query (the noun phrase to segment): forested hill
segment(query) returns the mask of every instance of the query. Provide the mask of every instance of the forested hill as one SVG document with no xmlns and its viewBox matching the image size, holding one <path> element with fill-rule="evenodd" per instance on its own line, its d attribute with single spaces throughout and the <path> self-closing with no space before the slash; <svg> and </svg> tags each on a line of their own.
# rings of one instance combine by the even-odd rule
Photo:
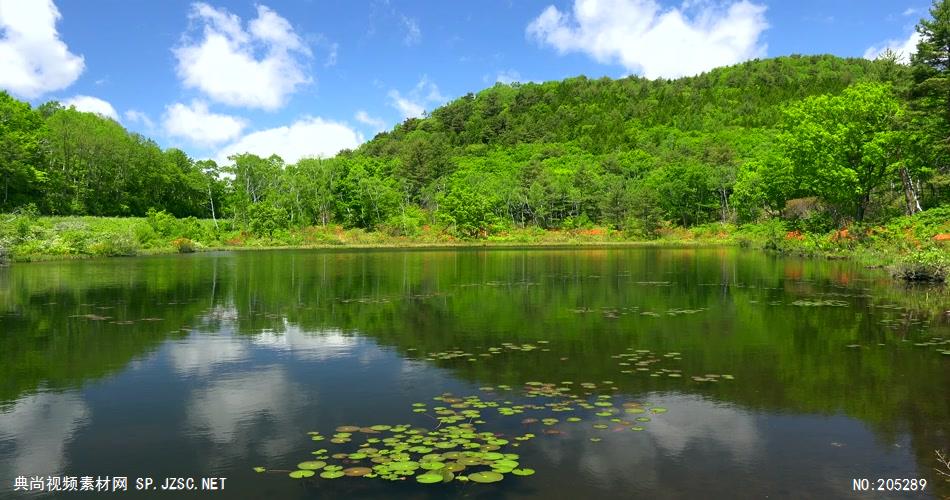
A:
<svg viewBox="0 0 950 500">
<path fill-rule="evenodd" d="M 637 136 L 653 127 L 671 127 L 681 131 L 713 132 L 733 127 L 761 128 L 774 127 L 781 118 L 781 108 L 787 103 L 820 94 L 835 94 L 861 80 L 894 80 L 898 75 L 893 66 L 879 61 L 824 56 L 794 56 L 751 61 L 734 66 L 719 68 L 699 76 L 670 80 L 651 80 L 633 76 L 616 80 L 607 78 L 592 80 L 582 76 L 561 81 L 505 85 L 499 84 L 475 94 L 468 94 L 433 111 L 428 118 L 408 120 L 389 133 L 383 133 L 360 148 L 361 152 L 376 156 L 396 155 L 407 142 L 423 137 L 440 145 L 463 146 L 478 144 L 511 146 L 522 143 L 574 143 L 590 153 L 599 154 L 635 148 Z"/>
<path fill-rule="evenodd" d="M 742 222 L 780 214 L 788 200 L 811 197 L 818 227 L 829 228 L 850 217 L 883 219 L 905 212 L 903 180 L 909 178 L 923 208 L 947 201 L 946 169 L 925 146 L 930 137 L 912 126 L 912 69 L 892 58 L 873 61 L 825 56 L 791 56 L 745 63 L 678 80 L 572 78 L 553 82 L 498 85 L 450 102 L 423 118 L 407 120 L 358 148 L 329 159 L 304 159 L 290 166 L 275 156 L 237 155 L 228 166 L 193 160 L 177 149 L 165 150 L 107 118 L 48 103 L 35 109 L 0 92 L 0 172 L 3 178 L 0 212 L 34 205 L 41 213 L 140 216 L 154 208 L 177 216 L 232 217 L 236 226 L 268 234 L 277 229 L 331 223 L 411 235 L 427 224 L 461 236 L 476 236 L 516 227 L 567 228 L 607 225 L 647 236 L 664 224 L 693 225 L 716 221 Z"/>
</svg>

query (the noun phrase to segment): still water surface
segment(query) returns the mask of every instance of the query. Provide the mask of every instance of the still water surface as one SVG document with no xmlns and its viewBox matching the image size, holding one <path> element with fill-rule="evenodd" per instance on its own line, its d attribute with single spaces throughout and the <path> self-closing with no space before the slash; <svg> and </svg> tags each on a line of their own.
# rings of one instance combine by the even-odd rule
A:
<svg viewBox="0 0 950 500">
<path fill-rule="evenodd" d="M 831 498 L 852 496 L 852 478 L 923 478 L 929 482 L 923 494 L 876 493 L 859 497 L 945 497 L 950 489 L 937 473 L 936 449 L 950 452 L 950 355 L 950 297 L 945 289 L 897 287 L 881 271 L 865 270 L 852 263 L 788 259 L 731 249 L 595 249 L 415 251 L 286 251 L 230 253 L 18 265 L 0 271 L 0 498 L 26 498 L 13 488 L 16 476 L 126 476 L 133 490 L 135 478 L 226 477 L 225 490 L 208 498 L 703 498 L 760 497 Z M 290 479 L 287 474 L 318 449 L 352 453 L 371 435 L 352 431 L 351 443 L 330 443 L 340 426 L 404 425 L 408 428 L 437 428 L 438 410 L 468 396 L 481 413 L 460 423 L 507 443 L 496 452 L 518 454 L 519 467 L 536 471 L 525 478 L 506 472 L 501 482 L 430 484 L 355 477 Z M 128 492 L 115 498 L 161 498 L 162 491 Z M 323 461 L 344 466 L 377 465 L 365 458 L 348 463 L 330 457 Z M 558 418 L 558 422 L 521 423 L 526 419 Z M 553 412 L 566 397 L 569 411 Z M 504 416 L 499 407 L 523 412 Z M 489 468 L 475 465 L 459 475 Z"/>
</svg>

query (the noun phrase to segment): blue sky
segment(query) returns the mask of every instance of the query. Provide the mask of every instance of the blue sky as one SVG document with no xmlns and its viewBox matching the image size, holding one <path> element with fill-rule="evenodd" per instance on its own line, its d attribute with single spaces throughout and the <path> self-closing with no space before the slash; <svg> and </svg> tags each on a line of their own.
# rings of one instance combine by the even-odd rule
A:
<svg viewBox="0 0 950 500">
<path fill-rule="evenodd" d="M 757 57 L 828 53 L 841 56 L 872 57 L 885 46 L 908 52 L 914 47 L 914 24 L 927 13 L 931 0 L 547 0 L 409 1 L 265 0 L 260 1 L 0 0 L 0 87 L 36 105 L 53 99 L 114 117 L 129 129 L 145 134 L 164 146 L 180 147 L 194 157 L 224 159 L 233 152 L 278 153 L 291 162 L 302 156 L 329 155 L 344 147 L 352 147 L 399 122 L 461 95 L 501 82 L 554 80 L 578 75 L 620 77 L 635 73 L 653 78 L 687 75 Z"/>
</svg>

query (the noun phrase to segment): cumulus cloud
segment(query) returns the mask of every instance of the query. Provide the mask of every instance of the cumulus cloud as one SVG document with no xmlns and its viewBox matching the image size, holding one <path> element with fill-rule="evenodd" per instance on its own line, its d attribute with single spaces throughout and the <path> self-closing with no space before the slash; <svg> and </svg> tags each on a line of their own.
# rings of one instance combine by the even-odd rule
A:
<svg viewBox="0 0 950 500">
<path fill-rule="evenodd" d="M 112 105 L 106 101 L 96 97 L 84 95 L 77 95 L 60 102 L 67 107 L 75 107 L 78 111 L 94 113 L 119 121 L 118 114 Z"/>
<path fill-rule="evenodd" d="M 0 0 L 0 87 L 20 96 L 31 99 L 48 92 L 63 89 L 74 83 L 84 69 L 84 58 L 70 52 L 66 44 L 60 40 L 55 23 L 62 17 L 52 0 Z"/>
<path fill-rule="evenodd" d="M 733 64 L 752 58 L 764 56 L 766 47 L 759 37 L 768 26 L 765 17 L 766 7 L 746 0 L 724 4 L 701 1 L 684 3 L 681 7 L 665 9 L 655 0 L 574 0 L 572 13 L 563 12 L 553 5 L 548 7 L 525 28 L 528 37 L 555 48 L 561 54 L 573 52 L 585 53 L 599 62 L 620 64 L 629 71 L 640 73 L 649 78 L 672 78 L 698 74 L 716 67 Z"/>
<path fill-rule="evenodd" d="M 385 129 L 386 125 L 385 121 L 380 118 L 374 117 L 370 115 L 364 110 L 359 110 L 355 115 L 356 121 L 370 127 L 375 131 L 380 131 Z"/>
<path fill-rule="evenodd" d="M 342 123 L 327 120 L 317 117 L 307 117 L 289 125 L 253 132 L 222 148 L 214 159 L 220 164 L 229 164 L 227 157 L 234 154 L 251 153 L 265 157 L 276 154 L 288 163 L 296 163 L 300 158 L 313 157 L 330 157 L 344 149 L 354 149 L 365 140 L 363 135 Z"/>
<path fill-rule="evenodd" d="M 239 17 L 223 9 L 217 9 L 205 3 L 195 3 L 189 16 L 194 26 L 201 26 L 200 36 L 185 36 L 181 45 L 173 50 L 178 62 L 176 71 L 186 87 L 198 89 L 215 101 L 230 105 L 271 110 L 280 108 L 298 87 L 312 81 L 305 73 L 304 59 L 312 56 L 311 52 L 287 20 L 265 6 L 257 5 L 257 17 L 250 22 L 245 30 Z"/>
<path fill-rule="evenodd" d="M 128 109 L 124 114 L 125 119 L 130 123 L 135 124 L 139 124 L 143 125 L 147 129 L 154 129 L 154 124 L 147 114 L 141 111 L 133 109 Z"/>
<path fill-rule="evenodd" d="M 404 119 L 415 118 L 421 117 L 429 107 L 436 106 L 446 102 L 448 99 L 440 93 L 437 85 L 424 76 L 415 87 L 405 94 L 395 89 L 389 91 L 388 95 L 390 100 L 390 105 L 399 111 Z"/>
<path fill-rule="evenodd" d="M 906 64 L 910 62 L 910 58 L 917 51 L 917 46 L 921 39 L 920 33 L 914 31 L 906 40 L 888 40 L 882 43 L 868 48 L 864 54 L 864 58 L 873 60 L 876 59 L 889 50 L 897 54 L 899 62 Z"/>
<path fill-rule="evenodd" d="M 195 100 L 190 105 L 176 103 L 166 107 L 163 122 L 164 129 L 169 136 L 183 138 L 195 144 L 209 146 L 221 143 L 238 137 L 247 124 L 245 120 L 234 116 L 210 112 L 205 102 Z"/>
</svg>

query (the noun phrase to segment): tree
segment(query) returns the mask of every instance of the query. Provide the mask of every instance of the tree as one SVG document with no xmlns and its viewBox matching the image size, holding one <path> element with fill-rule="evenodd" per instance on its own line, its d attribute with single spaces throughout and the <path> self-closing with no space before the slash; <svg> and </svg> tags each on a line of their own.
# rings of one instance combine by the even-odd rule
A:
<svg viewBox="0 0 950 500">
<path fill-rule="evenodd" d="M 931 19 L 922 19 L 917 26 L 917 32 L 920 36 L 916 52 L 911 59 L 914 84 L 912 92 L 912 106 L 914 123 L 926 145 L 922 150 L 929 153 L 928 162 L 936 167 L 938 176 L 937 182 L 950 183 L 950 0 L 935 0 L 930 10 Z"/>
<path fill-rule="evenodd" d="M 0 90 L 0 183 L 0 211 L 8 211 L 18 206 L 36 200 L 41 186 L 45 179 L 45 175 L 42 171 L 42 145 L 45 129 L 41 116 L 30 108 L 29 104 L 18 101 L 5 92 Z"/>
<path fill-rule="evenodd" d="M 888 85 L 876 83 L 862 83 L 849 88 L 839 95 L 824 95 L 811 97 L 788 108 L 783 126 L 786 133 L 781 142 L 791 164 L 794 176 L 797 180 L 799 196 L 819 196 L 827 201 L 851 208 L 857 221 L 862 221 L 876 191 L 887 181 L 896 179 L 895 175 L 903 164 L 909 137 L 900 129 L 904 111 Z"/>
</svg>

